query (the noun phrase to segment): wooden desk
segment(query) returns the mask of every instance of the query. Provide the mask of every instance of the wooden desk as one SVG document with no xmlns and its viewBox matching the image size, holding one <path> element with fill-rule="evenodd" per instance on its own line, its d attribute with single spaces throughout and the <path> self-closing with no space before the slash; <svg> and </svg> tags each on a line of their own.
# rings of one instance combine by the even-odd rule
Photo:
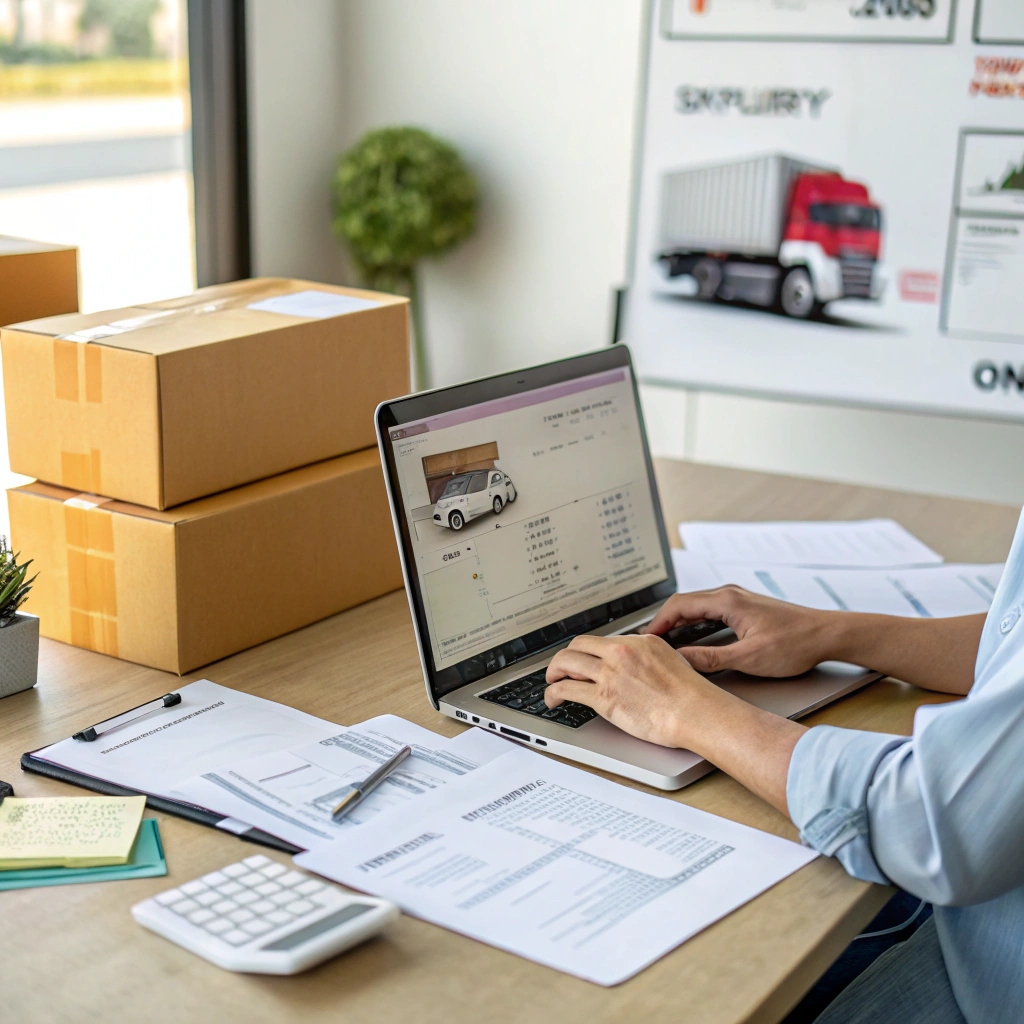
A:
<svg viewBox="0 0 1024 1024">
<path fill-rule="evenodd" d="M 890 891 L 853 880 L 833 861 L 822 858 L 691 940 L 632 980 L 614 989 L 602 989 L 408 917 L 375 941 L 301 976 L 286 978 L 231 975 L 138 927 L 127 913 L 134 901 L 258 851 L 223 833 L 158 814 L 171 874 L 166 878 L 26 890 L 0 894 L 0 1000 L 10 1024 L 92 1021 L 127 1022 L 348 1022 L 450 1024 L 460 1021 L 657 1022 L 777 1022 L 885 901 Z M 461 727 L 431 709 L 424 695 L 404 593 L 396 593 L 212 666 L 184 681 L 203 676 L 346 725 L 388 711 L 450 736 Z M 657 467 L 671 536 L 679 519 L 802 519 L 893 516 L 951 560 L 1001 561 L 1008 549 L 1018 510 L 1002 506 L 912 495 L 667 461 Z M 174 688 L 175 677 L 44 640 L 38 688 L 0 701 L 0 778 L 12 782 L 20 795 L 55 795 L 75 789 L 19 771 L 19 754 L 72 734 L 75 729 Z M 810 720 L 896 733 L 909 732 L 915 707 L 941 698 L 886 679 L 816 715 Z M 717 773 L 670 797 L 793 839 L 791 823 L 726 777 Z"/>
</svg>

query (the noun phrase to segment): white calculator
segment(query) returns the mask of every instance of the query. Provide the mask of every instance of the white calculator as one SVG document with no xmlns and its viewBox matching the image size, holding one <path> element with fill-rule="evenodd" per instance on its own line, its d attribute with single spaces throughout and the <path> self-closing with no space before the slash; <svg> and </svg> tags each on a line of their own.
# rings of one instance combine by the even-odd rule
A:
<svg viewBox="0 0 1024 1024">
<path fill-rule="evenodd" d="M 131 911 L 136 922 L 223 968 L 234 971 L 286 975 L 301 972 L 369 938 L 399 916 L 399 909 L 389 901 L 350 894 L 258 854 L 136 904 Z"/>
</svg>

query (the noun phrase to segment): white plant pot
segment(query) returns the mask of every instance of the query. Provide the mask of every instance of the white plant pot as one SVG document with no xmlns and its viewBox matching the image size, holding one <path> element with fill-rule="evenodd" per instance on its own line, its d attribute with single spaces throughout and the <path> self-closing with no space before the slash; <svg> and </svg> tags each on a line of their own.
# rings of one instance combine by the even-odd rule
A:
<svg viewBox="0 0 1024 1024">
<path fill-rule="evenodd" d="M 0 698 L 31 688 L 36 684 L 37 678 L 39 639 L 39 621 L 37 616 L 24 613 L 17 613 L 13 622 L 0 629 Z"/>
</svg>

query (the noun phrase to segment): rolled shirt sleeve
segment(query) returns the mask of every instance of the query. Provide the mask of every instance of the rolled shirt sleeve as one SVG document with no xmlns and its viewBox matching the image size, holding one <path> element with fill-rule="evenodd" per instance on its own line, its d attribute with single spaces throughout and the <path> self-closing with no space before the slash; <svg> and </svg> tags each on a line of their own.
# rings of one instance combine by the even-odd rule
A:
<svg viewBox="0 0 1024 1024">
<path fill-rule="evenodd" d="M 908 738 L 819 725 L 801 737 L 793 751 L 787 781 L 787 798 L 790 817 L 799 829 L 802 842 L 825 855 L 836 857 L 850 874 L 866 881 L 890 884 L 875 860 L 871 850 L 868 793 L 877 769 L 890 752 L 909 742 Z"/>
<path fill-rule="evenodd" d="M 794 749 L 786 785 L 790 814 L 806 844 L 839 860 L 851 875 L 869 881 L 895 884 L 939 906 L 979 904 L 1024 884 L 1024 771 L 1024 676 L 1013 670 L 965 700 L 918 709 L 913 737 L 901 737 L 823 726 L 808 730 Z"/>
</svg>

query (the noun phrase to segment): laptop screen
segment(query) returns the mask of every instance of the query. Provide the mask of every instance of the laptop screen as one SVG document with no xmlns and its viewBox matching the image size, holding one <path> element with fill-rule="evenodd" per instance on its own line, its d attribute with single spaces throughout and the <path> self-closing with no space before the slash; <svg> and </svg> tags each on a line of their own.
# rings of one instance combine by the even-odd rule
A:
<svg viewBox="0 0 1024 1024">
<path fill-rule="evenodd" d="M 669 578 L 664 538 L 628 356 L 623 365 L 442 411 L 387 428 L 395 502 L 404 518 L 408 573 L 415 577 L 427 646 L 442 693 L 576 634 L 594 628 L 657 599 L 649 589 Z"/>
</svg>

